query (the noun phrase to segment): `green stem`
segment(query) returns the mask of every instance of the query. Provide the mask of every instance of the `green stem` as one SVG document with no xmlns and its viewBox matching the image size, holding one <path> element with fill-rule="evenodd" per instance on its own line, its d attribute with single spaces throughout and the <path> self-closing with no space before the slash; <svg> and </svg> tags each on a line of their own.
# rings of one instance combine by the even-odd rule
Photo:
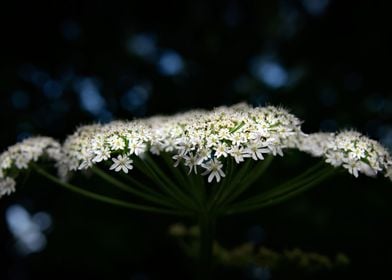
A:
<svg viewBox="0 0 392 280">
<path fill-rule="evenodd" d="M 234 205 L 231 209 L 227 210 L 225 214 L 235 214 L 252 211 L 256 210 L 284 202 L 302 193 L 326 179 L 335 173 L 335 170 L 329 170 L 323 174 L 307 182 L 300 186 L 292 188 L 283 193 L 278 193 L 275 195 L 270 196 L 266 196 L 264 199 L 257 202 L 249 203 L 245 203 L 237 205 Z"/>
<path fill-rule="evenodd" d="M 219 200 L 217 201 L 218 205 L 220 202 L 225 200 L 228 196 L 234 192 L 238 184 L 243 178 L 251 169 L 252 161 L 251 159 L 247 159 L 242 165 L 238 171 L 229 184 L 227 184 L 226 188 L 222 190 L 224 192 L 220 194 Z"/>
<path fill-rule="evenodd" d="M 183 209 L 179 207 L 178 207 L 175 202 L 169 201 L 168 202 L 168 198 L 162 195 L 157 193 L 155 194 L 151 194 L 144 191 L 133 188 L 130 186 L 123 183 L 112 176 L 111 176 L 97 167 L 92 167 L 92 171 L 97 175 L 112 185 L 122 190 L 135 195 L 146 200 L 157 204 L 175 209 Z M 149 187 L 143 186 L 146 190 Z M 141 184 L 139 183 L 137 182 L 137 184 Z"/>
<path fill-rule="evenodd" d="M 313 167 L 292 179 L 284 183 L 274 187 L 270 190 L 260 194 L 238 203 L 233 206 L 240 206 L 252 204 L 256 204 L 260 202 L 275 196 L 280 195 L 293 190 L 318 178 L 327 172 L 331 170 L 331 167 L 329 166 L 322 168 L 319 167 L 323 165 L 317 165 L 318 170 L 316 171 L 316 168 Z M 315 171 L 312 175 L 308 170 Z"/>
<path fill-rule="evenodd" d="M 188 175 L 186 175 L 186 171 L 184 167 L 181 163 L 177 167 L 173 166 L 173 161 L 168 153 L 163 153 L 161 154 L 166 164 L 169 168 L 176 179 L 179 181 L 180 185 L 186 194 L 194 197 L 194 199 L 198 205 L 198 207 L 202 207 L 202 202 L 203 200 L 201 186 L 203 185 L 197 184 L 196 180 L 194 180 L 192 172 Z"/>
<path fill-rule="evenodd" d="M 224 207 L 224 206 L 229 204 L 230 203 L 246 191 L 257 179 L 261 177 L 271 164 L 274 157 L 272 155 L 268 155 L 264 160 L 259 162 L 251 171 L 251 174 L 243 174 L 246 176 L 244 176 L 235 182 L 232 183 L 234 183 L 236 187 L 233 192 L 229 193 L 226 197 L 225 199 L 221 200 L 220 205 L 220 207 Z"/>
<path fill-rule="evenodd" d="M 153 180 L 157 185 L 161 186 L 162 190 L 174 200 L 182 207 L 187 209 L 191 211 L 195 211 L 195 209 L 193 208 L 183 200 L 183 198 L 176 193 L 171 186 L 164 182 L 164 180 L 157 175 L 154 171 L 145 161 L 145 160 L 140 159 L 136 159 L 138 160 L 137 164 L 135 164 L 136 167 L 149 178 Z"/>
<path fill-rule="evenodd" d="M 205 205 L 205 201 L 207 193 L 206 190 L 203 178 L 201 175 L 196 174 L 192 173 L 188 175 L 188 177 L 189 185 L 187 186 L 190 190 L 190 192 L 193 196 L 195 201 L 201 209 L 206 206 Z"/>
<path fill-rule="evenodd" d="M 160 154 L 162 155 L 161 156 L 164 160 L 166 164 L 169 168 L 172 173 L 175 177 L 176 179 L 180 181 L 180 185 L 184 186 L 183 187 L 188 185 L 188 181 L 185 174 L 185 176 L 184 177 L 184 173 L 181 172 L 180 167 L 180 166 L 175 167 L 173 164 L 173 161 L 171 157 L 170 158 L 170 154 L 164 152 Z M 181 164 L 182 163 L 178 164 L 181 165 Z"/>
<path fill-rule="evenodd" d="M 145 163 L 155 175 L 158 179 L 159 180 L 163 181 L 164 184 L 169 187 L 176 196 L 183 202 L 187 205 L 192 207 L 192 209 L 198 209 L 198 207 L 196 203 L 195 202 L 194 198 L 189 196 L 178 187 L 171 179 L 167 177 L 164 173 L 151 157 L 149 155 L 145 155 L 145 159 L 146 157 Z"/>
<path fill-rule="evenodd" d="M 175 215 L 181 216 L 182 215 L 187 215 L 187 214 L 179 212 L 166 209 L 159 208 L 127 202 L 89 191 L 83 189 L 75 186 L 69 183 L 61 181 L 61 180 L 45 171 L 45 170 L 41 168 L 34 164 L 33 167 L 37 172 L 45 177 L 51 181 L 71 191 L 94 200 L 102 202 L 113 205 L 131 209 L 138 210 L 155 213 Z"/>
<path fill-rule="evenodd" d="M 199 259 L 200 265 L 199 274 L 199 278 L 204 280 L 213 279 L 212 275 L 213 261 L 213 247 L 215 232 L 215 225 L 216 221 L 214 217 L 209 213 L 202 213 L 199 218 L 200 241 L 199 252 Z"/>
</svg>

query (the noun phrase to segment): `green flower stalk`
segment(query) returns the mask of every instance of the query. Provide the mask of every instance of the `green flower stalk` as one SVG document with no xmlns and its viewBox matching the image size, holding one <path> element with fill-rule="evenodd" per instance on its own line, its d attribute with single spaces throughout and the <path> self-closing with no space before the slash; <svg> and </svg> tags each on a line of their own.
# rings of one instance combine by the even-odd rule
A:
<svg viewBox="0 0 392 280">
<path fill-rule="evenodd" d="M 209 275 L 211 270 L 212 250 L 216 220 L 221 216 L 256 210 L 283 202 L 320 183 L 343 168 L 356 177 L 361 173 L 372 177 L 382 172 L 392 180 L 392 161 L 389 152 L 377 142 L 353 131 L 345 131 L 333 134 L 319 133 L 307 135 L 301 131 L 301 121 L 285 109 L 271 106 L 254 108 L 245 104 L 240 104 L 230 107 L 220 107 L 210 111 L 196 110 L 171 116 L 160 116 L 130 121 L 117 121 L 102 125 L 97 124 L 80 127 L 61 144 L 52 139 L 45 137 L 34 137 L 12 146 L 0 156 L 0 197 L 15 191 L 15 179 L 20 172 L 31 168 L 55 183 L 79 194 L 103 202 L 132 209 L 157 213 L 186 216 L 198 221 L 200 228 L 200 262 L 203 275 Z M 250 196 L 248 191 L 261 177 L 276 156 L 282 157 L 286 149 L 295 149 L 325 160 L 284 183 L 267 190 L 257 190 L 257 194 Z M 137 199 L 133 201 L 117 199 L 73 185 L 70 180 L 76 173 L 91 172 L 112 186 L 131 194 Z M 43 161 L 53 162 L 58 170 L 58 176 L 54 176 L 41 165 Z"/>
</svg>

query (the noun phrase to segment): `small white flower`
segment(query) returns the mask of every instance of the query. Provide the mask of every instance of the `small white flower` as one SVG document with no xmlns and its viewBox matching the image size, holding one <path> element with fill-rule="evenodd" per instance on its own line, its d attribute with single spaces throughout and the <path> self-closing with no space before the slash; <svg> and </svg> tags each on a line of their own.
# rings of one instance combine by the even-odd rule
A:
<svg viewBox="0 0 392 280">
<path fill-rule="evenodd" d="M 183 139 L 179 139 L 177 146 L 178 148 L 179 154 L 183 155 L 188 153 L 193 149 L 193 145 L 188 139 L 182 138 Z"/>
<path fill-rule="evenodd" d="M 3 153 L 0 157 L 0 168 L 4 170 L 10 168 L 12 164 L 11 154 L 7 151 Z"/>
<path fill-rule="evenodd" d="M 359 175 L 360 168 L 359 167 L 358 162 L 352 162 L 344 164 L 343 163 L 343 167 L 347 169 L 349 172 L 349 173 L 353 175 L 357 178 Z"/>
<path fill-rule="evenodd" d="M 32 156 L 31 158 L 27 153 L 22 153 L 24 154 L 19 154 L 15 155 L 14 162 L 15 166 L 19 169 L 27 169 L 28 167 L 29 162 L 32 160 Z"/>
<path fill-rule="evenodd" d="M 81 158 L 83 158 L 77 169 L 80 170 L 84 170 L 90 168 L 94 163 L 93 159 L 96 157 L 96 156 L 92 150 L 90 150 Z M 63 163 L 62 165 L 64 165 Z"/>
<path fill-rule="evenodd" d="M 228 139 L 226 140 L 230 139 L 230 130 L 226 128 L 222 128 L 224 129 L 220 129 L 218 133 L 220 139 Z"/>
<path fill-rule="evenodd" d="M 89 168 L 92 167 L 93 163 L 92 160 L 85 160 L 83 161 L 82 161 L 78 168 L 78 170 L 84 170 Z"/>
<path fill-rule="evenodd" d="M 91 141 L 91 148 L 95 150 L 102 149 L 104 148 L 105 144 L 104 138 L 103 135 L 97 133 Z"/>
<path fill-rule="evenodd" d="M 178 167 L 178 166 L 180 163 L 185 157 L 184 155 L 180 153 L 181 154 L 177 154 L 172 157 L 173 160 L 174 158 L 175 162 L 173 165 L 174 167 Z"/>
<path fill-rule="evenodd" d="M 260 127 L 258 130 L 250 133 L 250 137 L 249 138 L 254 141 L 262 141 L 268 137 L 270 136 L 270 134 L 266 128 Z"/>
<path fill-rule="evenodd" d="M 234 132 L 236 133 L 231 134 L 230 141 L 231 141 L 233 145 L 241 145 L 243 143 L 247 142 L 247 141 L 244 135 L 238 132 Z"/>
<path fill-rule="evenodd" d="M 4 196 L 5 195 L 9 195 L 13 192 L 15 192 L 15 180 L 9 177 L 5 177 L 7 178 L 0 179 L 0 197 Z"/>
<path fill-rule="evenodd" d="M 117 135 L 113 135 L 107 139 L 107 141 L 110 146 L 111 150 L 115 151 L 119 150 L 123 150 L 125 147 L 125 143 L 124 139 L 123 139 Z"/>
<path fill-rule="evenodd" d="M 129 149 L 129 153 L 130 155 L 135 154 L 137 156 L 138 156 L 146 151 L 146 144 L 139 140 L 130 140 L 129 143 L 128 147 Z"/>
<path fill-rule="evenodd" d="M 375 177 L 377 174 L 377 170 L 376 170 L 372 168 L 367 164 L 363 162 L 359 161 L 361 162 L 358 162 L 360 172 L 366 175 L 367 176 L 371 177 Z"/>
<path fill-rule="evenodd" d="M 330 152 L 326 154 L 326 159 L 325 161 L 335 167 L 337 167 L 341 165 L 343 161 L 342 155 L 339 153 L 330 153 Z"/>
<path fill-rule="evenodd" d="M 190 174 L 193 169 L 196 175 L 197 173 L 197 166 L 201 164 L 203 160 L 199 157 L 198 156 L 191 153 L 190 155 L 184 156 L 185 162 L 185 166 L 189 167 L 189 171 L 188 174 Z"/>
<path fill-rule="evenodd" d="M 121 169 L 124 173 L 128 173 L 128 170 L 132 170 L 133 169 L 132 162 L 133 164 L 133 160 L 124 155 L 120 155 L 116 158 L 112 158 L 113 163 L 114 162 L 110 168 L 110 170 L 114 170 L 118 173 Z"/>
<path fill-rule="evenodd" d="M 245 156 L 248 157 L 252 157 L 253 160 L 259 160 L 257 159 L 263 160 L 264 158 L 263 153 L 270 153 L 270 149 L 262 147 L 258 142 L 253 142 L 246 148 L 245 149 Z"/>
<path fill-rule="evenodd" d="M 268 145 L 268 148 L 272 154 L 273 155 L 275 156 L 278 155 L 283 157 L 283 152 L 282 147 L 274 145 Z"/>
<path fill-rule="evenodd" d="M 110 158 L 110 150 L 106 147 L 102 147 L 101 149 L 97 150 L 94 151 L 95 155 L 95 156 L 92 160 L 92 161 L 97 163 L 103 161 L 104 161 Z"/>
<path fill-rule="evenodd" d="M 223 165 L 219 160 L 215 159 L 212 159 L 206 163 L 203 163 L 201 166 L 207 170 L 201 174 L 204 175 L 202 176 L 209 174 L 208 179 L 209 184 L 215 178 L 218 183 L 220 182 L 221 178 L 221 177 L 225 177 L 225 175 L 222 169 Z"/>
<path fill-rule="evenodd" d="M 333 148 L 330 146 L 332 142 L 333 144 L 334 134 L 330 133 L 315 133 L 308 135 L 304 134 L 299 137 L 299 142 L 297 145 L 300 150 L 307 152 L 316 157 L 320 157 L 324 155 L 325 151 L 329 148 Z M 330 160 L 333 160 L 334 156 L 327 154 L 327 158 L 329 157 L 333 158 Z M 338 165 L 342 164 L 341 163 L 340 161 Z M 335 166 L 337 166 L 332 163 L 331 164 Z"/>
<path fill-rule="evenodd" d="M 218 145 L 219 145 L 219 136 L 215 134 L 212 134 L 208 136 L 206 140 L 207 140 L 207 147 L 209 148 L 214 147 Z"/>
<path fill-rule="evenodd" d="M 177 150 L 177 144 L 174 142 L 177 142 L 173 139 L 169 138 L 162 141 L 162 146 L 164 151 L 167 152 L 173 152 L 176 148 Z"/>
<path fill-rule="evenodd" d="M 208 160 L 210 158 L 211 154 L 211 150 L 207 148 L 202 148 L 198 150 L 198 154 L 200 158 L 200 159 L 204 160 Z"/>
<path fill-rule="evenodd" d="M 155 155 L 160 155 L 161 149 L 162 151 L 161 145 L 162 147 L 161 143 L 158 142 L 150 146 L 150 152 Z"/>
<path fill-rule="evenodd" d="M 7 195 L 14 191 L 15 191 L 15 181 L 12 177 L 7 177 L 7 170 L 11 168 L 23 169 L 27 169 L 31 162 L 37 162 L 41 157 L 55 161 L 58 161 L 62 154 L 60 150 L 60 144 L 51 138 L 47 137 L 33 137 L 26 139 L 10 147 L 0 155 L 0 196 Z"/>
<path fill-rule="evenodd" d="M 336 167 L 342 166 L 348 170 L 350 174 L 353 174 L 356 178 L 360 172 L 368 176 L 374 176 L 383 171 L 386 172 L 388 168 L 391 157 L 388 151 L 377 142 L 355 131 L 344 131 L 337 134 L 318 133 L 312 134 L 303 139 L 300 139 L 299 149 L 310 153 L 315 156 L 325 156 L 326 162 Z"/>
<path fill-rule="evenodd" d="M 215 157 L 218 158 L 222 156 L 225 157 L 227 157 L 228 147 L 226 143 L 219 142 L 216 146 L 215 149 Z"/>
<path fill-rule="evenodd" d="M 237 164 L 244 161 L 244 157 L 246 157 L 247 152 L 245 151 L 243 147 L 239 146 L 233 146 L 228 152 L 235 160 Z"/>
</svg>

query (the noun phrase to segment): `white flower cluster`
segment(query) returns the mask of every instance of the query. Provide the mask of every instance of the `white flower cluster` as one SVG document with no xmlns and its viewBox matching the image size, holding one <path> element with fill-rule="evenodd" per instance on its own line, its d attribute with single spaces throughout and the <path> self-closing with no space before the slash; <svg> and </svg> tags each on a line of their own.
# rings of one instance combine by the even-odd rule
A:
<svg viewBox="0 0 392 280">
<path fill-rule="evenodd" d="M 363 173 L 368 176 L 374 176 L 380 172 L 385 172 L 386 176 L 392 180 L 391 168 L 392 166 L 392 160 L 388 151 L 380 144 L 376 141 L 372 140 L 365 136 L 355 131 L 344 131 L 336 134 L 332 133 L 318 133 L 312 134 L 302 137 L 299 147 L 300 150 L 307 152 L 315 156 L 323 156 L 326 158 L 326 162 L 336 167 L 341 166 L 349 171 L 348 172 L 358 178 L 359 172 Z"/>
<path fill-rule="evenodd" d="M 308 153 L 315 157 L 319 157 L 324 156 L 328 148 L 328 145 L 333 142 L 335 138 L 335 134 L 333 133 L 329 133 L 317 132 L 319 133 L 315 133 L 303 135 L 299 139 L 297 146 L 300 150 Z"/>
<path fill-rule="evenodd" d="M 19 170 L 28 168 L 30 163 L 38 161 L 39 158 L 46 157 L 54 161 L 60 160 L 61 156 L 61 145 L 56 141 L 48 137 L 32 137 L 10 147 L 0 155 L 0 197 L 15 191 L 15 181 L 12 176 L 13 169 Z"/>
<path fill-rule="evenodd" d="M 245 104 L 239 104 L 231 107 L 220 107 L 210 111 L 195 110 L 172 116 L 160 116 L 127 122 L 123 121 L 118 121 L 103 125 L 91 125 L 80 128 L 66 140 L 63 149 L 64 156 L 59 164 L 69 170 L 86 169 L 101 161 L 112 160 L 113 164 L 110 169 L 126 172 L 132 168 L 132 156 L 142 156 L 145 151 L 157 155 L 163 152 L 170 153 L 175 161 L 175 166 L 181 163 L 196 174 L 201 167 L 204 171 L 202 175 L 209 175 L 208 179 L 210 183 L 214 178 L 218 183 L 224 176 L 222 158 L 231 157 L 239 164 L 246 158 L 251 158 L 255 160 L 264 160 L 264 154 L 283 155 L 282 149 L 296 145 L 298 135 L 302 134 L 300 128 L 300 121 L 284 109 L 270 106 L 253 108 Z"/>
<path fill-rule="evenodd" d="M 226 176 L 224 166 L 229 159 L 238 164 L 248 158 L 256 161 L 264 159 L 265 154 L 282 155 L 285 148 L 295 148 L 318 157 L 325 157 L 326 162 L 336 167 L 341 166 L 357 177 L 360 172 L 370 176 L 383 172 L 392 180 L 392 161 L 389 152 L 377 142 L 353 131 L 346 131 L 339 133 L 317 133 L 306 135 L 301 132 L 299 119 L 281 108 L 271 106 L 253 108 L 243 103 L 229 107 L 219 107 L 211 111 L 195 110 L 171 116 L 159 116 L 131 121 L 116 121 L 105 125 L 97 124 L 79 127 L 75 133 L 68 137 L 62 146 L 52 138 L 44 137 L 34 137 L 12 146 L 0 156 L 0 197 L 15 190 L 14 178 L 18 170 L 27 169 L 30 163 L 36 161 L 43 156 L 55 161 L 61 177 L 65 177 L 70 171 L 87 169 L 100 162 L 111 162 L 110 170 L 127 173 L 131 170 L 135 159 L 147 153 L 158 155 L 165 153 L 172 157 L 174 166 L 183 165 L 191 172 L 207 176 L 208 182 L 219 182 Z"/>
</svg>

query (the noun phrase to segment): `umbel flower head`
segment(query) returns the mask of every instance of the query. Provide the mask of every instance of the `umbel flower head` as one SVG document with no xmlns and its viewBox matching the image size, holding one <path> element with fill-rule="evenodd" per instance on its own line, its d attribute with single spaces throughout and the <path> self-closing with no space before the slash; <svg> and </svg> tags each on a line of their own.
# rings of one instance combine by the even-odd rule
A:
<svg viewBox="0 0 392 280">
<path fill-rule="evenodd" d="M 371 177 L 381 172 L 392 179 L 392 161 L 389 152 L 377 142 L 353 131 L 345 131 L 338 133 L 317 133 L 306 135 L 301 130 L 301 121 L 283 108 L 271 106 L 263 107 L 253 107 L 242 103 L 229 107 L 218 107 L 211 111 L 195 110 L 170 116 L 158 116 L 130 121 L 116 121 L 106 124 L 96 124 L 79 127 L 76 132 L 68 137 L 62 146 L 53 139 L 46 137 L 34 137 L 12 146 L 0 156 L 0 196 L 13 192 L 15 188 L 15 178 L 19 171 L 26 169 L 41 158 L 49 159 L 56 163 L 60 177 L 64 179 L 70 173 L 91 168 L 105 162 L 107 172 L 128 173 L 132 177 L 132 169 L 151 155 L 169 157 L 171 165 L 179 169 L 185 168 L 187 176 L 205 176 L 208 183 L 219 183 L 224 179 L 230 180 L 227 174 L 234 164 L 239 166 L 251 161 L 263 161 L 266 156 L 282 156 L 285 149 L 297 149 L 318 157 L 324 157 L 326 162 L 335 167 L 341 166 L 357 178 L 360 172 Z M 254 172 L 250 168 L 247 172 Z"/>
<path fill-rule="evenodd" d="M 254 108 L 245 104 L 240 104 L 230 107 L 220 107 L 210 111 L 196 110 L 170 116 L 158 116 L 130 121 L 117 121 L 106 124 L 95 124 L 80 127 L 61 145 L 51 138 L 39 137 L 28 139 L 11 147 L 0 156 L 0 197 L 15 191 L 15 179 L 18 173 L 30 167 L 54 183 L 86 197 L 109 204 L 149 212 L 192 217 L 198 220 L 200 237 L 199 248 L 200 262 L 205 275 L 209 275 L 212 257 L 214 225 L 220 216 L 253 211 L 283 202 L 318 184 L 336 173 L 337 167 L 341 167 L 356 177 L 361 173 L 370 176 L 382 173 L 392 179 L 391 156 L 379 143 L 353 131 L 345 131 L 338 133 L 319 133 L 307 135 L 300 130 L 301 121 L 283 108 L 270 106 Z M 327 164 L 321 161 L 295 177 L 277 185 L 258 187 L 255 183 L 268 168 L 274 156 L 283 156 L 286 149 L 296 149 L 324 159 Z M 79 187 L 66 180 L 82 170 L 97 175 L 108 185 L 132 195 L 129 199 L 100 193 L 92 186 Z M 42 160 L 51 160 L 58 169 L 60 179 L 39 165 Z"/>
<path fill-rule="evenodd" d="M 300 150 L 305 151 L 317 157 L 323 156 L 326 162 L 335 167 L 341 166 L 349 171 L 348 172 L 358 178 L 360 172 L 368 176 L 374 176 L 378 173 L 385 172 L 385 176 L 391 178 L 391 171 L 392 160 L 388 151 L 379 143 L 355 131 L 344 131 L 339 133 L 316 133 L 305 136 L 298 146 Z"/>
<path fill-rule="evenodd" d="M 63 148 L 63 157 L 60 162 L 61 166 L 71 171 L 79 169 L 87 169 L 97 163 L 108 160 L 113 162 L 110 169 L 127 173 L 132 167 L 134 157 L 143 157 L 146 152 L 156 155 L 163 153 L 169 153 L 175 161 L 174 166 L 182 164 L 188 168 L 189 172 L 200 173 L 208 176 L 208 182 L 214 181 L 218 182 L 224 177 L 223 164 L 224 159 L 230 157 L 234 159 L 236 163 L 241 163 L 247 158 L 251 158 L 256 161 L 263 160 L 265 154 L 283 155 L 283 148 L 294 147 L 298 137 L 302 133 L 300 129 L 300 121 L 293 115 L 281 108 L 274 107 L 254 108 L 244 104 L 240 104 L 232 107 L 220 107 L 210 111 L 195 110 L 169 117 L 165 116 L 160 116 L 134 121 L 118 121 L 103 125 L 93 125 L 81 127 L 65 141 Z"/>
<path fill-rule="evenodd" d="M 41 158 L 46 158 L 55 161 L 61 160 L 61 147 L 59 143 L 53 139 L 48 137 L 34 137 L 25 140 L 10 147 L 6 151 L 0 155 L 0 197 L 15 191 L 15 181 L 13 177 L 16 176 L 19 171 L 30 168 L 28 167 L 32 162 L 36 162 Z"/>
</svg>

